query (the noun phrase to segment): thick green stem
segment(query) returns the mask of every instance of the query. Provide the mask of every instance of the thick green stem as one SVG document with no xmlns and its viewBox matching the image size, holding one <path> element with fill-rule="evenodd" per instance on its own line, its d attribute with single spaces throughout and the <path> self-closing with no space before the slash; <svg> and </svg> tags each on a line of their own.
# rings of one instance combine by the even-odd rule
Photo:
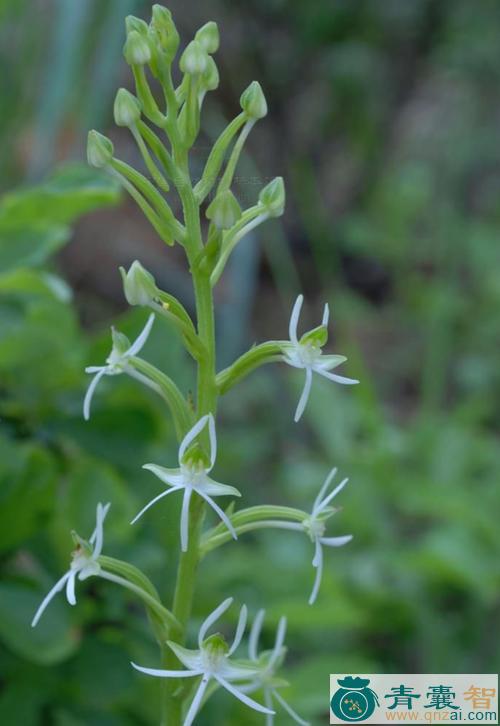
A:
<svg viewBox="0 0 500 726">
<path fill-rule="evenodd" d="M 208 413 L 215 414 L 218 394 L 216 382 L 215 359 L 215 331 L 212 290 L 208 271 L 201 268 L 195 263 L 203 249 L 199 210 L 199 205 L 194 195 L 189 173 L 186 151 L 174 147 L 174 158 L 183 173 L 177 187 L 183 206 L 186 234 L 185 248 L 191 268 L 196 302 L 198 338 L 204 348 L 204 354 L 198 358 L 197 402 L 197 419 Z M 200 557 L 200 543 L 202 526 L 205 512 L 205 504 L 202 498 L 196 495 L 191 498 L 189 517 L 189 529 L 188 550 L 180 554 L 172 612 L 181 625 L 175 635 L 175 641 L 181 644 L 185 643 L 186 627 L 191 613 L 195 587 L 196 573 Z M 186 695 L 181 683 L 174 679 L 165 679 L 162 725 L 167 726 L 180 726 L 181 722 L 183 701 Z M 168 647 L 162 654 L 164 666 L 170 669 L 178 668 L 179 664 L 174 653 Z"/>
</svg>

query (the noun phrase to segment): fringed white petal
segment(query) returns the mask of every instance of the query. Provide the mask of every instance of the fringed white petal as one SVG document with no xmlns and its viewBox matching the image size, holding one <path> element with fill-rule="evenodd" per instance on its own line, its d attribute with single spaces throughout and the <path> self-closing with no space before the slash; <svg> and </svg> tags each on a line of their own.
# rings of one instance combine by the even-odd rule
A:
<svg viewBox="0 0 500 726">
<path fill-rule="evenodd" d="M 131 524 L 135 524 L 138 520 L 144 513 L 161 499 L 176 491 L 181 491 L 181 487 L 173 487 L 164 491 L 154 498 L 135 516 L 131 522 Z"/>
<path fill-rule="evenodd" d="M 123 357 L 132 357 L 138 354 L 145 344 L 149 336 L 155 317 L 153 312 L 149 317 L 144 328 L 138 337 L 126 352 Z"/>
<path fill-rule="evenodd" d="M 273 690 L 273 696 L 279 703 L 282 707 L 295 722 L 301 726 L 309 726 L 309 722 L 306 721 L 299 716 L 278 692 L 277 690 Z"/>
<path fill-rule="evenodd" d="M 67 600 L 72 606 L 76 605 L 75 584 L 75 579 L 78 571 L 72 570 L 66 582 L 66 596 Z"/>
<path fill-rule="evenodd" d="M 236 698 L 249 707 L 261 713 L 275 713 L 256 701 L 252 699 L 237 688 L 224 678 L 217 674 L 214 674 L 214 678 L 219 682 L 222 687 L 236 697 Z"/>
<path fill-rule="evenodd" d="M 210 459 L 211 465 L 209 470 L 210 472 L 215 463 L 217 454 L 217 442 L 215 424 L 215 420 L 212 414 L 209 414 L 208 421 L 209 434 L 210 446 Z"/>
<path fill-rule="evenodd" d="M 326 493 L 331 482 L 335 476 L 337 472 L 337 467 L 334 467 L 329 473 L 324 482 L 314 502 L 312 511 L 313 515 L 317 512 Z"/>
<path fill-rule="evenodd" d="M 210 679 L 209 675 L 205 674 L 202 678 L 191 703 L 185 719 L 182 726 L 191 726 L 200 709 L 205 692 Z"/>
<path fill-rule="evenodd" d="M 326 327 L 328 326 L 330 310 L 329 312 L 329 306 L 327 302 L 324 307 L 322 322 L 322 326 Z"/>
<path fill-rule="evenodd" d="M 359 380 L 349 378 L 335 374 L 331 373 L 328 371 L 324 370 L 320 367 L 314 368 L 318 374 L 332 381 L 345 385 L 354 385 L 359 383 Z"/>
<path fill-rule="evenodd" d="M 258 644 L 262 628 L 263 623 L 265 616 L 265 609 L 260 609 L 257 613 L 255 617 L 250 631 L 249 640 L 249 656 L 251 660 L 258 660 Z"/>
<path fill-rule="evenodd" d="M 228 652 L 228 656 L 231 656 L 237 649 L 241 641 L 246 627 L 247 619 L 248 614 L 246 605 L 243 605 L 240 611 L 238 622 L 234 637 L 233 642 Z"/>
<path fill-rule="evenodd" d="M 35 627 L 38 623 L 43 613 L 55 595 L 63 589 L 68 579 L 72 574 L 72 572 L 68 571 L 61 577 L 51 589 L 42 601 L 36 612 L 31 624 L 32 627 Z"/>
<path fill-rule="evenodd" d="M 197 489 L 197 493 L 203 498 L 216 513 L 226 526 L 229 531 L 234 539 L 237 540 L 237 534 L 231 522 L 228 517 L 225 513 L 216 503 L 210 496 L 204 493 L 202 489 Z"/>
<path fill-rule="evenodd" d="M 289 325 L 289 336 L 290 340 L 294 345 L 298 345 L 298 339 L 297 332 L 298 322 L 300 315 L 301 309 L 303 304 L 304 298 L 301 293 L 297 298 L 294 304 L 291 315 Z"/>
<path fill-rule="evenodd" d="M 133 662 L 130 663 L 134 668 L 136 670 L 147 675 L 158 677 L 167 678 L 176 678 L 193 677 L 198 676 L 202 674 L 201 672 L 197 672 L 184 670 L 169 670 L 149 668 L 142 667 L 138 665 Z"/>
<path fill-rule="evenodd" d="M 108 371 L 107 367 L 103 367 L 98 369 L 87 390 L 84 400 L 83 407 L 83 412 L 84 418 L 87 422 L 90 417 L 90 408 L 92 399 L 97 386 L 101 378 L 106 375 Z"/>
<path fill-rule="evenodd" d="M 322 499 L 318 504 L 316 509 L 312 511 L 319 512 L 325 509 L 329 504 L 335 497 L 345 486 L 349 480 L 348 478 L 344 478 L 334 489 L 327 497 Z"/>
<path fill-rule="evenodd" d="M 279 621 L 276 636 L 275 643 L 270 659 L 268 667 L 272 669 L 277 662 L 280 657 L 283 647 L 286 633 L 287 621 L 286 617 L 282 616 Z"/>
<path fill-rule="evenodd" d="M 188 548 L 189 526 L 189 509 L 192 492 L 192 488 L 185 488 L 184 490 L 181 513 L 180 531 L 181 543 L 181 548 L 183 552 L 186 552 Z"/>
<path fill-rule="evenodd" d="M 205 415 L 189 430 L 180 444 L 178 456 L 179 460 L 179 465 L 181 465 L 185 454 L 191 444 L 197 437 L 201 432 L 209 420 L 209 415 Z"/>
<path fill-rule="evenodd" d="M 103 544 L 103 525 L 111 504 L 109 502 L 105 505 L 98 503 L 96 511 L 96 526 L 91 536 L 89 541 L 93 546 L 93 558 L 96 559 L 101 555 Z"/>
<path fill-rule="evenodd" d="M 321 537 L 319 541 L 323 545 L 333 547 L 339 547 L 345 545 L 353 539 L 353 535 L 345 535 L 347 536 L 327 537 Z"/>
<path fill-rule="evenodd" d="M 321 583 L 323 570 L 323 556 L 321 544 L 318 539 L 316 542 L 315 554 L 313 560 L 313 566 L 316 570 L 315 580 L 311 594 L 309 600 L 309 604 L 312 605 L 315 601 L 317 597 Z"/>
<path fill-rule="evenodd" d="M 226 598 L 211 614 L 210 613 L 202 624 L 200 628 L 198 639 L 198 642 L 200 649 L 206 637 L 207 632 L 211 627 L 229 608 L 233 602 L 233 598 Z"/>
<path fill-rule="evenodd" d="M 312 383 L 312 371 L 310 367 L 307 367 L 306 370 L 305 382 L 303 390 L 295 413 L 294 420 L 296 422 L 298 422 L 302 416 L 308 401 L 310 395 Z"/>
</svg>

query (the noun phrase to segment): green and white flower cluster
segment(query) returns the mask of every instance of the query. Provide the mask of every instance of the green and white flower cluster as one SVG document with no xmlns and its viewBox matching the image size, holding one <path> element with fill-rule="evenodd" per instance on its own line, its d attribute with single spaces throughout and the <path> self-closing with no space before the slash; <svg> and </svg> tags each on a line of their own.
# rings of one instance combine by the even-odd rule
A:
<svg viewBox="0 0 500 726">
<path fill-rule="evenodd" d="M 131 564 L 103 555 L 103 524 L 110 505 L 98 505 L 95 531 L 87 542 L 74 533 L 75 549 L 70 567 L 43 600 L 32 621 L 34 627 L 53 597 L 65 587 L 68 603 L 76 604 L 75 583 L 93 576 L 117 583 L 142 598 L 162 654 L 162 668 L 133 665 L 140 673 L 165 679 L 161 724 L 190 726 L 209 696 L 220 687 L 249 707 L 263 714 L 268 725 L 273 723 L 275 706 L 298 724 L 305 724 L 278 691 L 287 684 L 276 675 L 284 660 L 285 617 L 279 621 L 274 649 L 258 654 L 258 642 L 265 612 L 258 611 L 249 636 L 248 659 L 235 657 L 246 629 L 247 609 L 242 606 L 233 642 L 229 646 L 220 634 L 207 635 L 214 624 L 233 604 L 229 597 L 206 618 L 199 631 L 197 649 L 185 648 L 199 564 L 211 551 L 249 531 L 270 528 L 294 531 L 313 542 L 315 578 L 309 601 L 312 605 L 318 596 L 324 567 L 323 548 L 345 545 L 352 535 L 328 535 L 326 526 L 337 510 L 330 504 L 346 484 L 347 478 L 327 493 L 337 470 L 332 469 L 314 502 L 310 512 L 282 505 L 222 509 L 218 497 L 245 497 L 236 487 L 212 479 L 217 457 L 216 418 L 220 397 L 262 364 L 281 362 L 305 372 L 305 383 L 293 418 L 299 422 L 309 399 L 314 373 L 339 384 L 354 384 L 359 381 L 330 372 L 347 360 L 343 356 L 322 354 L 328 338 L 329 307 L 325 305 L 322 324 L 299 337 L 298 324 L 304 297 L 299 294 L 291 313 L 288 340 L 272 340 L 253 347 L 224 370 L 216 371 L 214 290 L 234 249 L 251 230 L 285 211 L 285 184 L 280 176 L 265 186 L 252 206 L 241 209 L 233 179 L 245 143 L 256 122 L 267 115 L 267 103 L 261 87 L 255 80 L 241 95 L 239 112 L 215 141 L 198 182 L 192 181 L 188 155 L 199 134 L 201 110 L 208 94 L 217 88 L 220 76 L 213 56 L 220 45 L 217 25 L 211 21 L 202 27 L 181 53 L 178 65 L 183 79 L 175 86 L 171 70 L 181 42 L 169 10 L 154 4 L 150 24 L 136 17 L 127 17 L 124 56 L 134 75 L 135 93 L 120 88 L 114 103 L 115 122 L 130 129 L 144 164 L 143 173 L 115 157 L 113 142 L 94 130 L 88 136 L 88 161 L 120 181 L 165 243 L 182 246 L 192 278 L 196 305 L 196 323 L 176 297 L 158 287 L 152 274 L 136 260 L 128 271 L 121 269 L 127 303 L 150 310 L 145 327 L 133 343 L 113 328 L 111 351 L 104 364 L 85 369 L 93 376 L 84 399 L 84 419 L 90 419 L 91 404 L 101 379 L 125 373 L 158 394 L 168 406 L 179 445 L 176 466 L 169 468 L 169 461 L 142 465 L 160 481 L 162 488 L 131 521 L 147 526 L 146 512 L 153 506 L 168 506 L 170 493 L 182 498 L 179 532 L 179 562 L 171 608 L 166 607 L 147 576 Z M 187 396 L 169 376 L 140 356 L 157 316 L 165 319 L 179 337 L 197 366 L 196 397 Z M 205 508 L 211 508 L 220 522 L 203 531 Z M 182 221 L 175 218 L 169 195 L 176 195 L 182 209 Z M 185 678 L 198 679 L 193 690 L 180 687 Z M 161 102 L 151 88 L 151 76 L 162 91 Z"/>
</svg>

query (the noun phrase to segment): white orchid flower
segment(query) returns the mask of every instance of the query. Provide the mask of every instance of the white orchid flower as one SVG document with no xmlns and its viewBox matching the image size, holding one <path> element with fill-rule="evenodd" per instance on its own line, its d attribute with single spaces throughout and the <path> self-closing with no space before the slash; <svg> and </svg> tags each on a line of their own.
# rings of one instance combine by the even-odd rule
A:
<svg viewBox="0 0 500 726">
<path fill-rule="evenodd" d="M 103 545 L 103 523 L 111 504 L 102 505 L 100 502 L 97 506 L 96 519 L 96 527 L 88 542 L 83 540 L 75 534 L 73 535 L 77 545 L 73 553 L 70 568 L 60 579 L 49 592 L 40 605 L 32 621 L 32 627 L 36 626 L 46 608 L 56 594 L 66 587 L 66 598 L 70 605 L 76 605 L 75 584 L 76 577 L 82 581 L 89 577 L 101 574 L 101 568 L 97 560 L 101 554 Z"/>
<path fill-rule="evenodd" d="M 290 342 L 283 345 L 284 360 L 288 365 L 300 369 L 305 369 L 305 384 L 294 417 L 295 422 L 299 421 L 305 409 L 311 390 L 313 373 L 317 373 L 330 380 L 347 385 L 358 384 L 358 380 L 345 377 L 329 372 L 334 368 L 346 361 L 346 357 L 339 355 L 322 355 L 322 347 L 327 341 L 327 329 L 329 318 L 329 305 L 325 305 L 321 326 L 307 333 L 299 340 L 297 330 L 299 318 L 304 299 L 303 295 L 299 295 L 293 307 L 289 325 Z"/>
<path fill-rule="evenodd" d="M 191 726 L 201 707 L 205 693 L 210 681 L 214 681 L 247 706 L 259 712 L 271 715 L 273 711 L 247 696 L 242 689 L 234 685 L 233 682 L 251 679 L 256 675 L 257 669 L 246 663 L 230 660 L 240 643 L 246 626 L 247 614 L 246 605 L 241 608 L 234 639 L 230 647 L 219 633 L 206 638 L 208 631 L 232 604 L 233 598 L 228 598 L 207 617 L 199 630 L 197 650 L 188 649 L 168 640 L 168 645 L 187 670 L 169 670 L 145 668 L 132 663 L 133 667 L 144 674 L 164 678 L 179 678 L 202 677 L 184 720 L 183 726 Z"/>
<path fill-rule="evenodd" d="M 155 315 L 151 313 L 142 331 L 132 345 L 126 336 L 112 328 L 113 346 L 104 366 L 90 366 L 85 369 L 86 373 L 95 374 L 87 390 L 84 401 L 83 410 L 85 421 L 90 419 L 90 407 L 93 395 L 100 380 L 105 375 L 112 376 L 125 373 L 152 388 L 159 390 L 156 384 L 136 370 L 130 364 L 130 360 L 140 352 L 147 340 L 154 322 Z"/>
<path fill-rule="evenodd" d="M 329 506 L 334 497 L 342 490 L 348 481 L 346 477 L 326 496 L 326 492 L 337 471 L 334 467 L 327 477 L 314 502 L 311 514 L 300 523 L 296 522 L 283 522 L 277 521 L 273 522 L 273 527 L 290 530 L 304 532 L 308 535 L 315 546 L 315 550 L 312 564 L 316 571 L 316 576 L 309 601 L 311 605 L 315 602 L 320 587 L 323 570 L 323 546 L 338 547 L 346 544 L 353 539 L 351 535 L 332 537 L 325 537 L 326 523 L 329 518 L 338 511 L 333 507 Z"/>
<path fill-rule="evenodd" d="M 328 506 L 334 498 L 344 487 L 348 483 L 348 478 L 343 479 L 327 496 L 326 494 L 331 482 L 337 473 L 337 469 L 333 468 L 324 483 L 319 493 L 314 502 L 312 511 L 310 516 L 302 522 L 302 526 L 310 537 L 315 546 L 315 554 L 312 562 L 313 566 L 316 570 L 316 576 L 312 592 L 309 600 L 309 604 L 313 604 L 317 597 L 321 582 L 323 570 L 323 546 L 334 547 L 343 546 L 352 540 L 352 535 L 339 536 L 335 537 L 325 537 L 326 523 L 329 518 L 336 512 L 335 508 Z"/>
<path fill-rule="evenodd" d="M 290 706 L 276 689 L 287 686 L 287 682 L 277 677 L 276 674 L 283 662 L 286 654 L 284 643 L 287 622 L 285 617 L 281 618 L 278 625 L 274 647 L 271 651 L 264 651 L 258 654 L 258 644 L 265 614 L 265 610 L 260 610 L 255 617 L 250 633 L 249 642 L 249 657 L 252 663 L 255 663 L 258 670 L 251 682 L 243 687 L 246 694 L 262 689 L 264 696 L 264 703 L 270 710 L 274 706 L 273 702 L 275 699 L 291 718 L 301 726 L 309 726 L 308 722 L 302 719 Z M 266 714 L 266 726 L 274 726 L 274 714 Z"/>
<path fill-rule="evenodd" d="M 212 497 L 217 496 L 242 496 L 236 488 L 216 482 L 208 476 L 215 464 L 217 449 L 215 422 L 212 414 L 207 414 L 196 423 L 186 435 L 180 445 L 178 456 L 179 468 L 170 469 L 154 464 L 147 464 L 143 466 L 170 487 L 149 502 L 136 516 L 132 521 L 132 525 L 152 506 L 161 499 L 170 494 L 177 491 L 184 491 L 183 498 L 180 530 L 182 551 L 187 551 L 188 545 L 189 517 L 189 506 L 193 491 L 200 495 L 216 513 L 224 523 L 235 539 L 237 538 L 234 528 L 226 514 L 215 502 Z M 190 447 L 207 424 L 209 433 L 210 449 L 210 458 L 208 461 L 198 446 Z"/>
</svg>

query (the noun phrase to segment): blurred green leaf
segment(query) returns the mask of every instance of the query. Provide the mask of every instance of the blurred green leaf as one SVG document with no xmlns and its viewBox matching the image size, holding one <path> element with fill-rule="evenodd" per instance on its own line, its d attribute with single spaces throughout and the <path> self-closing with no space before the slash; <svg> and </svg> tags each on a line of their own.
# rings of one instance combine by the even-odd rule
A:
<svg viewBox="0 0 500 726">
<path fill-rule="evenodd" d="M 0 470 L 0 551 L 8 550 L 25 541 L 38 531 L 47 515 L 51 510 L 51 500 L 54 496 L 55 484 L 55 465 L 49 452 L 33 444 L 15 445 L 6 439 L 0 437 L 0 459 L 2 463 Z"/>
<path fill-rule="evenodd" d="M 78 644 L 77 632 L 71 627 L 68 615 L 68 605 L 64 599 L 55 598 L 45 613 L 39 625 L 35 628 L 31 628 L 31 621 L 41 600 L 45 593 L 41 590 L 37 592 L 31 587 L 22 584 L 5 582 L 0 585 L 0 638 L 12 651 L 32 662 L 45 665 L 53 665 L 68 658 L 75 650 Z"/>
<path fill-rule="evenodd" d="M 82 164 L 68 164 L 57 170 L 42 184 L 10 193 L 3 197 L 0 204 L 0 222 L 4 224 L 29 225 L 33 223 L 55 225 L 64 225 L 72 223 L 79 217 L 95 209 L 115 204 L 120 200 L 120 192 L 118 186 L 107 176 Z"/>
<path fill-rule="evenodd" d="M 21 267 L 37 267 L 43 264 L 59 249 L 69 240 L 69 230 L 61 226 L 47 226 L 41 222 L 37 223 L 34 218 L 32 222 L 27 221 L 20 224 L 13 221 L 5 221 L 0 217 L 0 274 L 4 274 Z"/>
</svg>

